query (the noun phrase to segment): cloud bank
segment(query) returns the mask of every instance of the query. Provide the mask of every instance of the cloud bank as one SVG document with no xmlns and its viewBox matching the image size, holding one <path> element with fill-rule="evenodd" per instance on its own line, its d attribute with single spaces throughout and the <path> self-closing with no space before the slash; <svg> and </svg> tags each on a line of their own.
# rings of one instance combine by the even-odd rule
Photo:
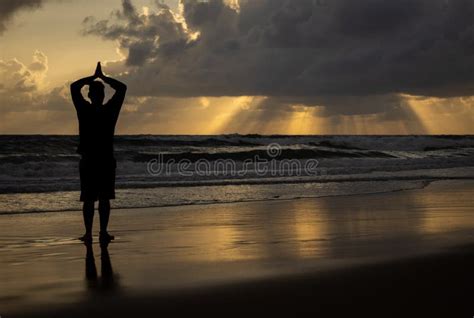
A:
<svg viewBox="0 0 474 318">
<path fill-rule="evenodd" d="M 297 100 L 307 99 L 306 104 L 337 104 L 345 97 L 357 97 L 405 94 L 446 97 L 469 96 L 474 90 L 474 2 L 470 0 L 401 0 L 397 1 L 357 0 L 252 0 L 230 1 L 216 0 L 202 1 L 182 0 L 180 14 L 173 13 L 165 4 L 159 4 L 148 12 L 139 12 L 130 0 L 123 0 L 121 10 L 114 11 L 112 19 L 98 21 L 91 16 L 84 20 L 84 33 L 116 41 L 127 59 L 117 66 L 117 70 L 128 71 L 121 76 L 131 84 L 131 92 L 138 96 L 238 96 L 245 95 L 293 98 Z"/>
</svg>

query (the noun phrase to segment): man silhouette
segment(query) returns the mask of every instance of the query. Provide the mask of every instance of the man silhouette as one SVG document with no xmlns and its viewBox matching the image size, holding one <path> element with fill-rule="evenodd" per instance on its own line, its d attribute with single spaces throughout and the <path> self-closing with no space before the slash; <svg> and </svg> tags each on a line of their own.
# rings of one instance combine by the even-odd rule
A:
<svg viewBox="0 0 474 318">
<path fill-rule="evenodd" d="M 71 95 L 77 113 L 79 124 L 79 146 L 77 151 L 81 156 L 79 167 L 81 190 L 80 200 L 83 204 L 83 216 L 86 233 L 80 239 L 85 242 L 92 242 L 92 229 L 94 214 L 94 207 L 95 201 L 99 200 L 100 232 L 100 242 L 107 243 L 115 238 L 107 232 L 110 210 L 110 199 L 115 199 L 115 176 L 116 162 L 114 155 L 113 143 L 115 127 L 126 93 L 126 85 L 103 74 L 99 61 L 94 76 L 83 78 L 71 84 Z M 103 104 L 105 95 L 103 82 L 95 80 L 100 79 L 115 90 L 115 94 L 107 103 Z M 82 95 L 81 90 L 86 85 L 90 86 L 88 96 L 91 102 L 86 101 Z"/>
</svg>

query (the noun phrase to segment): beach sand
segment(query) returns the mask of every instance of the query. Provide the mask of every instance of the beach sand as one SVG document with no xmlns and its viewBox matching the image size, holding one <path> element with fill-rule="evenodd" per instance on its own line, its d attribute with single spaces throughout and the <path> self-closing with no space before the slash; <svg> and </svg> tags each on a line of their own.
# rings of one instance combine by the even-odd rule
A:
<svg viewBox="0 0 474 318">
<path fill-rule="evenodd" d="M 373 316 L 421 316 L 472 317 L 474 313 L 474 181 L 441 181 L 432 183 L 424 189 L 365 195 L 224 204 L 117 210 L 112 211 L 110 229 L 117 239 L 105 249 L 95 242 L 89 250 L 76 239 L 82 232 L 81 212 L 65 212 L 0 215 L 0 317 L 139 317 L 145 314 L 160 314 L 167 315 L 208 313 L 223 316 L 261 313 L 267 315 L 310 313 L 321 313 L 325 316 L 357 315 L 362 313 Z"/>
</svg>

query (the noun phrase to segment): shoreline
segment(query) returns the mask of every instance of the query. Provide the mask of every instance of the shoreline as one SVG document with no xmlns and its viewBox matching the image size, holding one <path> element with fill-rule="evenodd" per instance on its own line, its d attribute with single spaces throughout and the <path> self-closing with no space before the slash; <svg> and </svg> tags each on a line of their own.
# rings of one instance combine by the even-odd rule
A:
<svg viewBox="0 0 474 318">
<path fill-rule="evenodd" d="M 282 198 L 276 197 L 272 198 L 256 199 L 230 201 L 214 202 L 199 202 L 185 203 L 167 204 L 140 206 L 112 207 L 112 210 L 143 209 L 156 208 L 160 208 L 209 205 L 222 204 L 233 204 L 259 202 L 283 201 L 309 199 L 327 198 L 334 197 L 340 197 L 389 193 L 403 191 L 409 191 L 419 189 L 423 189 L 429 186 L 433 183 L 442 182 L 452 182 L 473 181 L 474 177 L 466 177 L 440 178 L 403 179 L 387 180 L 375 180 L 337 181 L 317 182 L 307 181 L 309 182 L 285 183 L 281 183 L 284 185 L 288 185 L 306 183 L 310 184 L 339 183 L 349 183 L 368 182 L 373 181 L 377 182 L 408 181 L 423 183 L 417 187 L 375 191 L 371 192 L 355 193 L 329 194 L 314 196 L 303 196 L 288 198 Z M 0 217 L 4 215 L 14 215 L 37 214 L 47 213 L 70 212 L 81 212 L 81 208 L 76 208 L 74 209 L 42 210 L 40 211 L 12 211 L 0 212 Z M 55 191 L 53 192 L 9 193 L 3 193 L 6 194 L 26 194 L 63 193 L 64 191 Z M 133 189 L 137 190 L 142 189 L 158 189 L 161 187 L 150 187 L 148 188 L 126 188 L 122 190 L 129 190 Z M 74 191 L 65 191 L 67 192 L 80 192 Z M 201 185 L 206 187 L 209 185 Z"/>
<path fill-rule="evenodd" d="M 391 315 L 383 310 L 388 308 L 399 315 L 416 312 L 420 315 L 438 316 L 442 313 L 467 313 L 468 299 L 472 294 L 474 255 L 473 181 L 437 181 L 422 189 L 383 193 L 302 199 L 118 210 L 112 212 L 111 233 L 117 236 L 105 251 L 95 242 L 90 251 L 74 237 L 82 232 L 81 212 L 36 213 L 3 217 L 0 253 L 0 315 L 7 317 L 60 317 L 103 316 L 104 312 L 120 317 L 151 313 L 199 312 L 225 314 L 230 308 L 233 314 L 257 311 L 263 313 L 321 313 L 329 315 L 362 313 Z M 90 278 L 91 268 L 97 273 Z M 94 235 L 98 231 L 96 217 Z"/>
<path fill-rule="evenodd" d="M 392 193 L 404 191 L 409 191 L 417 189 L 424 189 L 432 183 L 435 182 L 449 181 L 470 180 L 474 180 L 472 177 L 468 177 L 461 179 L 451 179 L 429 180 L 424 179 L 416 180 L 409 180 L 423 182 L 422 186 L 418 188 L 401 189 L 389 190 L 377 192 L 363 193 L 341 194 L 317 196 L 306 196 L 290 198 L 273 198 L 235 201 L 219 202 L 210 202 L 198 203 L 200 202 L 185 204 L 181 203 L 177 204 L 163 205 L 140 206 L 134 207 L 113 207 L 112 210 L 148 209 L 153 208 L 165 208 L 176 207 L 217 205 L 221 204 L 225 205 L 229 204 L 250 203 L 266 202 L 299 200 L 324 198 L 339 197 L 346 197 L 364 195 L 372 195 L 384 193 Z M 8 212 L 0 212 L 0 217 L 3 215 L 12 215 L 35 214 L 63 212 L 82 212 L 82 210 L 76 209 L 69 210 L 36 211 Z M 289 183 L 286 185 L 290 185 L 293 183 Z M 141 188 L 133 188 L 137 190 Z"/>
</svg>

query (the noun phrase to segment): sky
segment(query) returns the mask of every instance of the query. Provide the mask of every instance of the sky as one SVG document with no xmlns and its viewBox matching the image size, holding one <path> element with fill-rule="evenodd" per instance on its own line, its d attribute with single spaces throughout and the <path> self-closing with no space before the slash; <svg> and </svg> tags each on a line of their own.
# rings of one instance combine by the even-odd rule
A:
<svg viewBox="0 0 474 318">
<path fill-rule="evenodd" d="M 70 99 L 69 85 L 73 80 L 93 74 L 97 61 L 102 61 L 104 72 L 126 83 L 129 89 L 116 130 L 117 134 L 395 134 L 474 134 L 474 0 L 401 0 L 393 1 L 371 0 L 131 0 L 0 0 L 0 134 L 77 134 L 77 117 Z"/>
</svg>

